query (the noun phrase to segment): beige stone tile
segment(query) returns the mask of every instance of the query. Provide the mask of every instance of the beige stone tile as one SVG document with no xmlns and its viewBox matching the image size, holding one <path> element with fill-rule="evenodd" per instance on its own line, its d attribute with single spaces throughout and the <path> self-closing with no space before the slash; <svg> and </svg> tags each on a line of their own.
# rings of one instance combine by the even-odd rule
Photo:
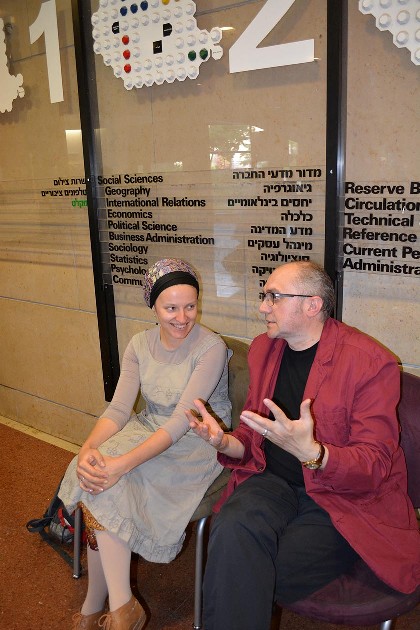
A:
<svg viewBox="0 0 420 630">
<path fill-rule="evenodd" d="M 17 412 L 16 393 L 13 389 L 0 385 L 0 415 L 16 420 L 17 416 Z"/>
<path fill-rule="evenodd" d="M 120 361 L 121 362 L 124 352 L 129 342 L 134 335 L 147 329 L 152 327 L 153 324 L 148 323 L 137 320 L 131 319 L 127 319 L 119 317 L 117 320 L 117 330 Z"/>
<path fill-rule="evenodd" d="M 92 313 L 96 313 L 96 306 L 94 286 L 93 271 L 91 264 L 91 258 L 84 255 L 80 256 L 78 254 L 75 259 L 75 268 L 77 285 L 78 301 L 78 308 Z"/>
<path fill-rule="evenodd" d="M 87 212 L 86 208 L 72 208 L 70 200 L 56 202 L 46 199 L 39 199 L 42 186 L 36 189 L 36 182 L 27 181 L 12 185 L 10 182 L 0 184 L 2 230 L 0 234 L 0 269 L 1 295 L 9 297 L 95 311 L 91 255 Z"/>
<path fill-rule="evenodd" d="M 125 318 L 143 321 L 144 322 L 149 325 L 153 324 L 155 320 L 153 313 L 146 305 L 143 298 L 143 291 L 142 287 L 122 287 L 114 285 L 114 293 L 116 313 L 117 318 Z"/>
<path fill-rule="evenodd" d="M 30 301 L 70 308 L 79 308 L 78 285 L 76 271 L 73 265 L 73 257 L 67 259 L 67 264 L 65 264 L 64 256 L 33 255 L 31 260 L 15 260 L 13 254 L 5 261 L 0 261 L 1 290 L 3 295 L 13 299 Z"/>
<path fill-rule="evenodd" d="M 9 388 L 0 387 L 0 422 L 28 432 L 36 437 L 45 439 L 37 433 L 44 432 L 50 436 L 54 436 L 70 443 L 68 450 L 77 451 L 95 424 L 97 417 L 75 409 L 59 405 L 51 401 L 38 398 L 27 393 Z"/>
<path fill-rule="evenodd" d="M 0 382 L 9 387 L 27 392 L 35 396 L 96 415 L 103 407 L 103 386 L 96 314 L 50 307 L 39 304 L 21 302 L 16 300 L 2 300 L 2 328 L 0 333 L 2 346 L 2 361 L 0 367 Z"/>
<path fill-rule="evenodd" d="M 67 407 L 27 394 L 21 392 L 17 397 L 18 413 L 17 422 L 74 444 L 80 446 L 85 440 L 96 423 L 97 417 L 82 412 L 78 410 Z"/>
<path fill-rule="evenodd" d="M 418 280 L 407 277 L 398 277 L 398 283 L 395 277 L 377 274 L 359 273 L 353 273 L 347 272 L 344 278 L 344 295 L 343 322 L 355 327 L 372 336 L 391 350 L 399 359 L 403 363 L 415 366 L 420 365 L 420 334 L 418 310 Z"/>
<path fill-rule="evenodd" d="M 44 54 L 28 58 L 17 64 L 24 78 L 25 97 L 17 100 L 11 112 L 0 115 L 0 125 L 2 137 L 0 155 L 6 150 L 5 158 L 13 146 L 13 159 L 6 159 L 1 161 L 0 179 L 13 181 L 32 180 L 39 181 L 39 189 L 53 187 L 53 178 L 79 176 L 83 169 L 83 159 L 81 151 L 75 154 L 74 147 L 69 147 L 65 130 L 80 130 L 80 123 L 74 55 L 74 48 L 66 48 L 61 51 L 64 102 L 51 104 L 46 64 Z"/>
</svg>

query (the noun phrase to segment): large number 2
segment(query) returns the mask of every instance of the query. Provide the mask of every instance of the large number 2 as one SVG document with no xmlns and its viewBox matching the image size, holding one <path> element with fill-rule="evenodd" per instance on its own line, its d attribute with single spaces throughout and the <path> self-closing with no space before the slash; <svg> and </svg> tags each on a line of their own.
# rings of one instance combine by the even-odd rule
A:
<svg viewBox="0 0 420 630">
<path fill-rule="evenodd" d="M 303 63 L 314 61 L 314 40 L 305 40 L 261 48 L 256 48 L 281 19 L 289 9 L 295 0 L 267 0 L 267 2 L 231 48 L 229 52 L 229 69 L 231 73 L 245 71 L 288 65 Z"/>
<path fill-rule="evenodd" d="M 39 13 L 35 21 L 29 28 L 31 45 L 38 40 L 43 33 L 45 36 L 45 42 L 47 66 L 51 104 L 64 100 L 60 56 L 58 32 L 57 19 L 56 4 L 55 0 L 48 0 L 42 3 Z"/>
</svg>

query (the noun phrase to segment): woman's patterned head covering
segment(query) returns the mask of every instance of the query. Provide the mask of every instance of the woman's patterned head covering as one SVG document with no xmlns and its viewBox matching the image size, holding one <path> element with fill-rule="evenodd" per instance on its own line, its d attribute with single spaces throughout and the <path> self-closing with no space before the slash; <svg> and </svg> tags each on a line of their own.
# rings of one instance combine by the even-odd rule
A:
<svg viewBox="0 0 420 630">
<path fill-rule="evenodd" d="M 161 292 L 168 287 L 180 284 L 188 284 L 196 288 L 198 295 L 199 289 L 198 279 L 196 273 L 190 265 L 184 260 L 172 258 L 166 258 L 158 261 L 148 269 L 144 277 L 144 298 L 148 307 L 152 308 Z"/>
</svg>

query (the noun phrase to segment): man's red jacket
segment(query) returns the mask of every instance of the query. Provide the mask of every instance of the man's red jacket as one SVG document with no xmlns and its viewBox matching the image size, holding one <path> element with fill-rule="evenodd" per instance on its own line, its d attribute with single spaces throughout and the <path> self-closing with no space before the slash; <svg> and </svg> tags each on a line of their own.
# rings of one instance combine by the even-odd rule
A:
<svg viewBox="0 0 420 630">
<path fill-rule="evenodd" d="M 420 536 L 415 512 L 407 493 L 407 476 L 404 455 L 399 445 L 399 427 L 396 415 L 396 408 L 400 394 L 400 375 L 396 359 L 375 341 L 366 335 L 330 317 L 325 323 L 314 361 L 307 382 L 303 399 L 312 398 L 312 412 L 315 424 L 315 438 L 328 447 L 329 457 L 325 469 L 314 471 L 303 469 L 306 492 L 330 514 L 333 524 L 378 576 L 382 580 L 397 590 L 407 593 L 413 592 L 420 582 Z M 257 337 L 251 344 L 248 357 L 250 383 L 245 407 L 267 417 L 269 412 L 262 401 L 272 397 L 286 341 L 279 339 L 270 339 L 264 334 Z M 265 470 L 264 438 L 242 422 L 233 433 L 245 446 L 245 453 L 241 461 L 218 453 L 218 459 L 222 465 L 233 469 L 227 489 L 215 508 L 217 512 L 236 486 L 250 476 Z"/>
</svg>

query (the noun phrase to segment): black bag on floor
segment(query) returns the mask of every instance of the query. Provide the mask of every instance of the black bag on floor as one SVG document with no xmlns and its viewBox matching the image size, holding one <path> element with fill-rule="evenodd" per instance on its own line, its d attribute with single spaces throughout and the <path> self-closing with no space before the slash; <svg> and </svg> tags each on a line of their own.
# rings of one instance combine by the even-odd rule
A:
<svg viewBox="0 0 420 630">
<path fill-rule="evenodd" d="M 30 533 L 47 533 L 53 540 L 62 544 L 72 544 L 74 537 L 74 515 L 68 512 L 58 495 L 61 481 L 47 509 L 42 518 L 34 519 L 27 522 L 26 527 Z"/>
</svg>

